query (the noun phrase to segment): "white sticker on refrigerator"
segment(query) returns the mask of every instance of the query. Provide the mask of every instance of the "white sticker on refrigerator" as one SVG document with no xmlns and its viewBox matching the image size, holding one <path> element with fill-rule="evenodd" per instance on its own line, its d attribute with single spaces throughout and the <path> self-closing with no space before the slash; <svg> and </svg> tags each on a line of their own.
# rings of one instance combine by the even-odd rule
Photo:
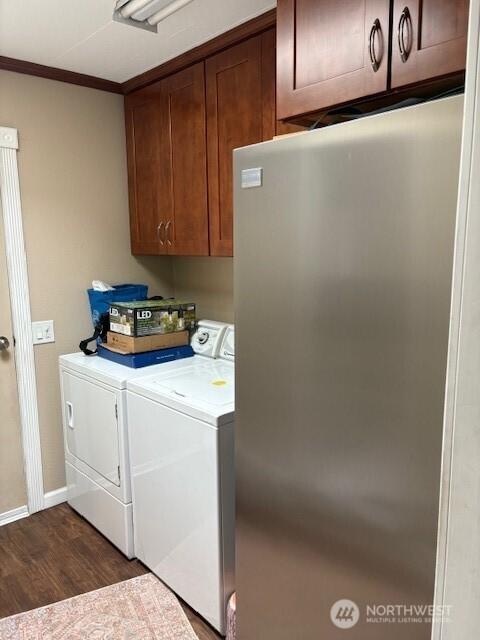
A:
<svg viewBox="0 0 480 640">
<path fill-rule="evenodd" d="M 261 187 L 263 180 L 263 168 L 249 168 L 241 171 L 241 187 L 246 188 Z"/>
</svg>

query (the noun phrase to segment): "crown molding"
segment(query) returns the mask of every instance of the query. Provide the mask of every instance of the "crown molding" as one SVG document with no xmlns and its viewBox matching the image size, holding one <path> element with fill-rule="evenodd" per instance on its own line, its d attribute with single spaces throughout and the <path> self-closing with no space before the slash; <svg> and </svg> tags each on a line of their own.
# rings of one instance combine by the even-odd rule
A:
<svg viewBox="0 0 480 640">
<path fill-rule="evenodd" d="M 58 81 L 119 94 L 123 93 L 122 84 L 97 77 L 39 64 L 31 62 L 3 56 L 0 56 L 0 70 L 5 70 L 14 72 Z"/>
<path fill-rule="evenodd" d="M 93 76 L 8 57 L 0 56 L 0 69 L 68 83 L 100 90 L 120 94 L 126 94 L 143 87 L 147 86 L 160 79 L 183 69 L 240 42 L 275 26 L 276 22 L 276 9 L 271 10 L 245 22 L 214 38 L 176 57 L 122 83 L 116 82 Z"/>
</svg>

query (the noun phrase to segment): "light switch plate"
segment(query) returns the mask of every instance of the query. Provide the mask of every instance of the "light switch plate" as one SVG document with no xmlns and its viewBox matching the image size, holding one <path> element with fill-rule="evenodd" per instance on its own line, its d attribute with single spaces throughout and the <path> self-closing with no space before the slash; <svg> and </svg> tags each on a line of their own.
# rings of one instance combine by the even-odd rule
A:
<svg viewBox="0 0 480 640">
<path fill-rule="evenodd" d="M 46 321 L 40 321 L 32 322 L 32 327 L 33 345 L 51 343 L 55 342 L 54 327 L 53 320 L 48 320 Z"/>
</svg>

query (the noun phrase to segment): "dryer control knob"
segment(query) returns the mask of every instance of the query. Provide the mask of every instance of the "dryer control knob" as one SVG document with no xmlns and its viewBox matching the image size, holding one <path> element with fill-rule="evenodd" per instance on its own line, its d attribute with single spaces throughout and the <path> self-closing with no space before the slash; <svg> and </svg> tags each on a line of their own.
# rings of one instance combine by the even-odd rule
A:
<svg viewBox="0 0 480 640">
<path fill-rule="evenodd" d="M 197 339 L 199 344 L 202 345 L 206 344 L 208 342 L 209 338 L 210 337 L 208 332 L 207 331 L 203 331 L 198 333 Z"/>
</svg>

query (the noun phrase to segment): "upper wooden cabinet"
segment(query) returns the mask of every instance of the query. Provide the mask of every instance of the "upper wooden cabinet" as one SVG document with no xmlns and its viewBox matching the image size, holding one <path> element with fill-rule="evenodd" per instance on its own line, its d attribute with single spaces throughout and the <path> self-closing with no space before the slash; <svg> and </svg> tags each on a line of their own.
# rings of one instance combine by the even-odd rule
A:
<svg viewBox="0 0 480 640">
<path fill-rule="evenodd" d="M 130 215 L 131 248 L 133 254 L 159 255 L 167 252 L 166 243 L 160 243 L 159 233 L 160 215 L 159 184 L 160 178 L 159 170 L 160 163 L 159 122 L 160 82 L 145 89 L 126 96 L 125 105 Z"/>
<path fill-rule="evenodd" d="M 324 111 L 341 104 L 360 101 L 371 96 L 389 96 L 388 91 L 439 78 L 462 71 L 465 67 L 468 14 L 468 0 L 278 0 L 277 15 L 277 105 L 279 118 L 291 118 L 305 114 Z"/>
<path fill-rule="evenodd" d="M 233 149 L 269 139 L 275 135 L 274 46 L 274 31 L 251 38 L 206 60 L 206 91 L 209 199 L 210 229 L 210 254 L 218 256 L 233 256 Z M 263 66 L 273 62 L 270 67 Z"/>
<path fill-rule="evenodd" d="M 127 96 L 125 100 L 132 254 L 209 255 L 207 191 L 204 63 L 199 63 L 150 86 Z"/>
<path fill-rule="evenodd" d="M 136 254 L 203 255 L 233 256 L 233 174 L 232 163 L 233 149 L 272 138 L 277 130 L 275 110 L 275 29 L 270 29 L 151 85 L 128 95 L 125 100 L 126 116 L 132 253 Z"/>
<path fill-rule="evenodd" d="M 165 223 L 164 235 L 168 253 L 172 255 L 209 255 L 207 182 L 204 64 L 199 63 L 161 81 L 161 98 L 159 106 L 160 125 L 159 129 L 160 143 L 160 156 L 159 171 L 160 175 L 159 206 L 161 220 Z"/>
<path fill-rule="evenodd" d="M 280 119 L 314 111 L 386 90 L 388 74 L 388 44 L 390 0 L 277 0 L 277 114 Z"/>
<path fill-rule="evenodd" d="M 399 87 L 459 71 L 465 68 L 468 22 L 468 0 L 394 0 L 392 50 L 392 87 Z"/>
<path fill-rule="evenodd" d="M 362 103 L 366 109 L 398 100 L 399 88 L 404 96 L 412 86 L 416 90 L 444 90 L 459 80 L 459 73 L 465 68 L 468 0 L 277 0 L 277 32 L 261 21 L 256 34 L 249 37 L 242 29 L 239 43 L 227 45 L 222 37 L 215 48 L 206 45 L 204 60 L 188 66 L 191 55 L 187 53 L 178 66 L 181 70 L 125 97 L 132 253 L 137 254 L 202 255 L 233 256 L 233 184 L 232 149 L 271 139 L 275 134 L 298 130 L 291 122 L 311 122 L 319 112 L 350 103 Z"/>
</svg>

